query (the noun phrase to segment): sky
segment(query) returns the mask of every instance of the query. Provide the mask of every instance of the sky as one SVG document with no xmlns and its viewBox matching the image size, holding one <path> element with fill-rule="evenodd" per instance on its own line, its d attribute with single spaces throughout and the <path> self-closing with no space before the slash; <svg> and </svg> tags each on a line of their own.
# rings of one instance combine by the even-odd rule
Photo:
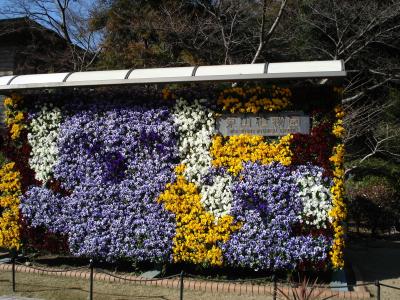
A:
<svg viewBox="0 0 400 300">
<path fill-rule="evenodd" d="M 11 18 L 28 16 L 32 19 L 44 26 L 57 32 L 57 24 L 50 19 L 61 22 L 61 16 L 55 0 L 0 0 L 0 19 L 4 19 Z M 95 0 L 71 0 L 70 4 L 71 18 L 75 17 L 87 20 L 92 9 L 93 11 Z M 79 28 L 75 26 L 70 26 L 71 35 L 75 34 L 77 35 L 71 39 L 78 44 L 80 39 L 78 35 Z M 101 34 L 97 33 L 94 37 L 93 47 L 96 48 L 101 39 Z M 43 17 L 43 13 L 45 10 L 40 7 L 37 3 L 44 4 L 50 17 Z M 74 24 L 75 22 L 70 21 L 69 24 Z M 62 32 L 58 31 L 59 34 L 63 36 Z"/>
<path fill-rule="evenodd" d="M 56 0 L 0 0 L 0 18 L 8 18 L 13 15 L 18 16 L 22 16 L 26 15 L 21 8 L 22 6 L 27 7 L 32 11 L 41 11 L 39 7 L 34 3 L 47 3 L 45 5 L 48 9 L 56 11 L 56 7 L 53 5 L 48 5 L 51 3 L 56 3 Z M 96 0 L 71 0 L 70 5 L 72 9 L 78 11 L 81 16 L 87 16 L 90 10 L 94 7 Z M 11 7 L 12 13 L 9 12 Z M 52 16 L 56 15 L 53 12 Z"/>
</svg>

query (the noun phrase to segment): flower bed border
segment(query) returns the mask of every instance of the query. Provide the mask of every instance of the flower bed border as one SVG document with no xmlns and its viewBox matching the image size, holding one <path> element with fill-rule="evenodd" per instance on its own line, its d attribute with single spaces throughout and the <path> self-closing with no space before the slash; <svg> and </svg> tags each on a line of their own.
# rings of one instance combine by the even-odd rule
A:
<svg viewBox="0 0 400 300">
<path fill-rule="evenodd" d="M 255 284 L 231 282 L 215 282 L 211 281 L 186 278 L 184 282 L 184 288 L 190 290 L 217 293 L 231 293 L 241 295 L 273 295 L 273 284 Z M 104 273 L 99 272 L 94 269 L 94 280 L 100 280 L 108 282 L 124 282 L 135 281 L 136 285 L 159 286 L 169 288 L 180 288 L 180 278 L 164 278 L 150 280 L 142 277 L 129 275 L 122 278 L 118 278 Z M 55 273 L 51 268 L 34 269 L 28 266 L 19 265 L 15 265 L 15 272 L 30 273 L 42 275 L 53 275 L 61 277 L 90 279 L 90 272 L 83 270 L 63 271 Z M 371 295 L 364 286 L 357 286 L 354 291 L 335 291 L 328 288 L 318 288 L 314 290 L 317 292 L 323 290 L 321 297 L 334 297 L 337 299 L 370 299 Z M 12 264 L 0 264 L 0 271 L 12 271 Z M 278 288 L 284 292 L 289 292 L 289 287 L 285 284 L 278 283 Z"/>
</svg>

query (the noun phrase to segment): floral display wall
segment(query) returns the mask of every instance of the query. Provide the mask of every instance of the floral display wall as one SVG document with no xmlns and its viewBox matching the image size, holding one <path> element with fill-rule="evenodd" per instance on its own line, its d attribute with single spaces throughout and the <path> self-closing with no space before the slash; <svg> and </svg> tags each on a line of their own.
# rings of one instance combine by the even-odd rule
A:
<svg viewBox="0 0 400 300">
<path fill-rule="evenodd" d="M 13 95 L 5 99 L 7 123 L 9 130 L 5 149 L 11 161 L 1 169 L 0 196 L 1 214 L 0 247 L 15 248 L 38 248 L 31 238 L 40 233 L 44 245 L 50 239 L 61 244 L 52 251 L 65 251 L 74 255 L 112 261 L 127 259 L 135 262 L 200 264 L 204 266 L 225 266 L 265 270 L 279 270 L 309 268 L 343 268 L 344 224 L 346 208 L 343 198 L 343 164 L 344 146 L 340 143 L 344 132 L 342 124 L 343 113 L 335 96 L 315 101 L 290 89 L 272 85 L 213 89 L 202 97 L 184 89 L 164 89 L 160 92 L 92 91 L 26 94 L 22 96 Z M 219 116 L 229 114 L 255 115 L 300 110 L 311 117 L 310 134 L 291 133 L 283 136 L 269 137 L 243 134 L 230 136 L 218 134 L 216 122 Z M 330 90 L 334 96 L 337 90 Z"/>
</svg>

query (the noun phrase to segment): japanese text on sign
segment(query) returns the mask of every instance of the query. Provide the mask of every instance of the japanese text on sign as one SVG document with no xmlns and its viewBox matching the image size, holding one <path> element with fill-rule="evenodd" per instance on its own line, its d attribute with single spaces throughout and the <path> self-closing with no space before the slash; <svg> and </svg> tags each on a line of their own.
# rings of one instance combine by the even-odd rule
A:
<svg viewBox="0 0 400 300">
<path fill-rule="evenodd" d="M 243 134 L 248 134 L 268 136 L 283 136 L 292 133 L 298 133 L 309 134 L 310 130 L 310 118 L 301 112 L 292 112 L 290 113 L 269 114 L 255 116 L 237 115 L 225 115 L 218 118 L 217 123 L 217 129 L 219 133 L 225 136 L 229 136 Z"/>
</svg>

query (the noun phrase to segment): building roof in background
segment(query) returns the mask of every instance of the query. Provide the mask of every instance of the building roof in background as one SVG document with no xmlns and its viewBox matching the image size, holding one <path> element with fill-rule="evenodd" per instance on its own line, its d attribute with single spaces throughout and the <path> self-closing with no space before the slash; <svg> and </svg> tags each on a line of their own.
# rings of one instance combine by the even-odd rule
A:
<svg viewBox="0 0 400 300">
<path fill-rule="evenodd" d="M 27 17 L 18 17 L 20 18 L 0 19 L 0 75 L 25 74 L 29 73 L 33 74 L 53 72 L 62 72 L 67 71 L 73 68 L 72 58 L 71 44 L 57 32 Z M 86 51 L 77 45 L 73 45 L 73 50 L 76 54 Z"/>
<path fill-rule="evenodd" d="M 60 39 L 66 42 L 65 39 L 56 32 L 27 17 L 19 17 L 15 18 L 0 19 L 0 41 L 11 38 L 15 39 L 16 35 L 30 34 L 34 31 L 44 34 L 50 35 L 54 38 Z M 18 41 L 13 40 L 14 43 Z"/>
</svg>

